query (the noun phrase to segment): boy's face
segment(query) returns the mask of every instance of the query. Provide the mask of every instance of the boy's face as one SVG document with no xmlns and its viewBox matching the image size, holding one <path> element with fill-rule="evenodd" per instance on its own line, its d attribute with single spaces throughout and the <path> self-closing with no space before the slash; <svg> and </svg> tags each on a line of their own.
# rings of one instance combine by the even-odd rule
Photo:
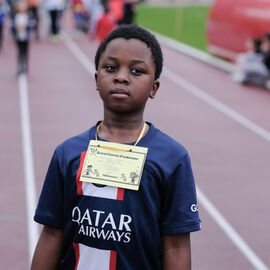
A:
<svg viewBox="0 0 270 270">
<path fill-rule="evenodd" d="M 151 51 L 144 42 L 136 39 L 131 39 L 127 40 L 122 38 L 116 38 L 108 43 L 106 49 L 102 54 L 100 58 L 97 72 L 95 76 L 97 88 L 104 104 L 104 109 L 116 112 L 139 112 L 137 113 L 143 112 L 146 102 L 149 97 L 154 98 L 159 86 L 159 82 L 155 80 L 155 64 L 153 60 Z"/>
</svg>

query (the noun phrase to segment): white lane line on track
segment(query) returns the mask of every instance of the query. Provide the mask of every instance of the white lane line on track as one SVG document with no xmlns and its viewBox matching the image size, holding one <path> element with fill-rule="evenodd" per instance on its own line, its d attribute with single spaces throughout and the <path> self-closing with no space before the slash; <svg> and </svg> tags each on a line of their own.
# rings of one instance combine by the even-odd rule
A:
<svg viewBox="0 0 270 270">
<path fill-rule="evenodd" d="M 242 238 L 240 235 L 230 224 L 215 207 L 198 187 L 197 189 L 198 199 L 201 204 L 229 238 L 233 243 L 253 266 L 257 270 L 270 270 L 255 253 Z M 190 83 L 184 80 L 177 75 L 166 68 L 164 68 L 164 72 L 167 77 L 178 85 L 194 95 L 200 98 L 207 103 L 239 123 L 247 127 L 252 131 L 266 139 L 270 141 L 270 137 L 269 132 L 260 127 L 232 109 L 217 100 L 201 90 Z M 92 75 L 95 73 L 95 68 L 93 71 L 94 66 L 85 54 L 81 50 L 76 44 L 67 34 L 63 34 L 62 39 L 65 44 L 70 50 L 74 55 Z"/>
<path fill-rule="evenodd" d="M 81 50 L 76 44 L 69 36 L 68 34 L 63 31 L 62 33 L 61 31 L 61 39 L 62 39 L 64 43 L 68 48 L 85 68 L 86 70 L 90 72 L 90 74 L 94 76 L 95 72 L 95 66 Z"/>
<path fill-rule="evenodd" d="M 221 112 L 233 120 L 237 122 L 251 131 L 270 142 L 270 132 L 267 130 L 256 124 L 245 117 L 231 108 L 205 92 L 191 83 L 185 80 L 175 73 L 168 69 L 164 67 L 164 69 L 163 74 L 172 81 L 179 86 L 188 92 L 205 102 L 220 112 Z"/>
<path fill-rule="evenodd" d="M 33 221 L 33 218 L 36 205 L 36 194 L 34 166 L 32 144 L 30 116 L 29 107 L 28 88 L 26 75 L 23 74 L 18 77 L 18 82 L 20 101 L 20 114 L 21 118 L 22 140 L 24 171 L 25 188 L 26 198 L 27 221 L 28 241 L 29 263 L 30 264 L 34 251 L 39 235 L 38 225 Z"/>
<path fill-rule="evenodd" d="M 201 203 L 208 213 L 215 221 L 223 231 L 235 245 L 247 259 L 254 267 L 257 270 L 270 270 L 256 254 L 248 245 L 243 239 L 240 235 L 223 216 L 217 209 L 209 200 L 203 192 L 197 187 L 197 194 L 199 202 Z"/>
</svg>

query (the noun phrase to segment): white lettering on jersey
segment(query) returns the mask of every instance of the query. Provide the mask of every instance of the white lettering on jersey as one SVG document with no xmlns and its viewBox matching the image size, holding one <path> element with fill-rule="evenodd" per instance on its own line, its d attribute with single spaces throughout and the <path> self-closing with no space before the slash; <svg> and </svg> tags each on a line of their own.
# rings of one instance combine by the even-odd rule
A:
<svg viewBox="0 0 270 270">
<path fill-rule="evenodd" d="M 105 240 L 109 240 L 118 242 L 129 243 L 131 239 L 131 226 L 132 220 L 131 216 L 124 214 L 119 214 L 115 216 L 111 212 L 107 213 L 104 211 L 87 209 L 82 211 L 77 205 L 72 211 L 72 222 L 76 223 L 79 225 L 78 229 L 78 233 L 92 238 L 96 238 Z"/>
</svg>

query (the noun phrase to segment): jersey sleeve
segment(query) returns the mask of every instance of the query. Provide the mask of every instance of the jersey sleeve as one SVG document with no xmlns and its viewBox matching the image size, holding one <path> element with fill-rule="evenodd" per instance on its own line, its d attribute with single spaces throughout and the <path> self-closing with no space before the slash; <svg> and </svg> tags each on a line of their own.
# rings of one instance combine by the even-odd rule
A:
<svg viewBox="0 0 270 270">
<path fill-rule="evenodd" d="M 194 179 L 189 156 L 186 154 L 181 160 L 179 164 L 171 175 L 166 180 L 164 184 L 162 195 L 161 224 L 161 230 L 163 234 L 167 235 L 171 235 L 185 233 L 200 230 L 201 226 L 200 223 L 200 219 L 198 213 L 198 209 Z"/>
<path fill-rule="evenodd" d="M 37 207 L 34 218 L 35 221 L 41 224 L 53 227 L 60 228 L 62 227 L 64 210 L 63 207 L 64 202 L 63 201 L 63 189 L 64 191 L 63 182 L 63 176 L 60 169 L 60 164 L 56 150 L 50 163 L 45 179 Z"/>
</svg>

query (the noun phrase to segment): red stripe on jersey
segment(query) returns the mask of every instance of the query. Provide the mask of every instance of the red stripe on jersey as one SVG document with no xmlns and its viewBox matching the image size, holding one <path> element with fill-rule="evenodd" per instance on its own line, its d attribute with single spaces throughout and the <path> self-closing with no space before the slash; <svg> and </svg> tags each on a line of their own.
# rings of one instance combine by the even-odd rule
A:
<svg viewBox="0 0 270 270">
<path fill-rule="evenodd" d="M 117 200 L 123 200 L 124 198 L 124 189 L 122 188 L 118 188 L 117 195 Z"/>
<path fill-rule="evenodd" d="M 110 261 L 109 270 L 116 270 L 116 264 L 117 252 L 115 251 L 111 251 L 110 254 Z"/>
<path fill-rule="evenodd" d="M 75 243 L 73 243 L 74 253 L 75 251 L 76 262 L 75 269 L 73 270 L 77 270 L 79 261 L 80 253 L 79 248 L 79 244 Z"/>
<path fill-rule="evenodd" d="M 82 173 L 83 164 L 85 159 L 86 153 L 86 151 L 81 153 L 79 168 L 76 175 L 77 190 L 77 194 L 79 195 L 83 195 L 82 184 L 81 180 L 80 182 L 81 171 Z"/>
</svg>

